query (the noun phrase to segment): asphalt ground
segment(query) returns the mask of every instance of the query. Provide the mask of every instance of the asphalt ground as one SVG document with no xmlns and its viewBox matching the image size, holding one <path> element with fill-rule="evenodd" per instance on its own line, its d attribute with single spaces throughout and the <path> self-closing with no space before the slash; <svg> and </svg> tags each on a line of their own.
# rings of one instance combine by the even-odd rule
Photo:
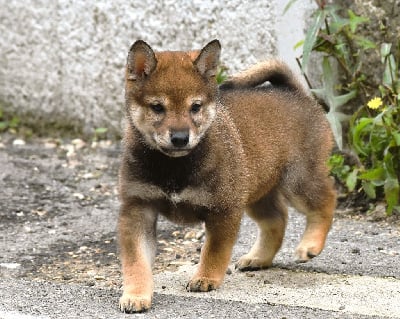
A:
<svg viewBox="0 0 400 319">
<path fill-rule="evenodd" d="M 27 143 L 3 137 L 0 144 L 0 318 L 214 318 L 400 318 L 400 226 L 397 220 L 363 216 L 351 211 L 338 211 L 323 253 L 309 263 L 297 264 L 293 261 L 293 253 L 304 228 L 304 218 L 292 210 L 283 247 L 277 255 L 272 268 L 256 272 L 239 272 L 234 269 L 233 263 L 250 248 L 256 237 L 256 229 L 251 220 L 245 217 L 233 254 L 230 270 L 221 289 L 208 293 L 188 293 L 184 286 L 198 263 L 198 252 L 203 240 L 201 227 L 180 227 L 161 219 L 159 225 L 159 248 L 155 268 L 155 295 L 152 309 L 148 313 L 128 315 L 118 312 L 118 300 L 122 290 L 116 238 L 116 220 L 118 212 L 118 203 L 116 191 L 119 145 L 108 141 L 88 143 L 78 140 L 66 142 L 58 140 L 42 139 Z"/>
</svg>

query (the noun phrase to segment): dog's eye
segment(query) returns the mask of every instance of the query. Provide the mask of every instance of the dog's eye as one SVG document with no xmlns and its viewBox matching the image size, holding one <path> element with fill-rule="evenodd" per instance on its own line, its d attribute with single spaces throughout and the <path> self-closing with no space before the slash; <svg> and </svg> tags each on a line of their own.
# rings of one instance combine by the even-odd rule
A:
<svg viewBox="0 0 400 319">
<path fill-rule="evenodd" d="M 151 102 L 150 107 L 154 113 L 159 114 L 161 114 L 165 112 L 165 110 L 164 106 L 160 103 L 154 102 L 156 103 L 152 103 Z"/>
<path fill-rule="evenodd" d="M 191 112 L 195 114 L 199 112 L 202 106 L 202 103 L 199 101 L 195 102 L 194 102 L 191 107 Z"/>
</svg>

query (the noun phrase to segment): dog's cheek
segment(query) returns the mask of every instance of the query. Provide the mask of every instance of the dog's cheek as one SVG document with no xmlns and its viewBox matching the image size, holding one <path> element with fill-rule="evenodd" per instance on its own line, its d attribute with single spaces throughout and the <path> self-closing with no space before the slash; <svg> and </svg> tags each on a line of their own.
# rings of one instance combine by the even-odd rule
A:
<svg viewBox="0 0 400 319">
<path fill-rule="evenodd" d="M 216 116 L 216 112 L 217 112 L 216 108 L 216 104 L 214 103 L 213 103 L 208 106 L 207 110 L 206 114 L 207 112 L 208 122 L 211 123 L 213 121 Z"/>
<path fill-rule="evenodd" d="M 155 136 L 156 130 L 154 127 L 154 120 L 141 106 L 137 105 L 133 105 L 129 110 L 129 115 L 131 119 L 133 125 L 142 135 L 147 144 L 152 147 L 156 147 Z"/>
<path fill-rule="evenodd" d="M 198 118 L 196 118 L 194 122 L 197 129 L 197 134 L 201 136 L 205 133 L 210 126 L 214 119 L 216 115 L 215 105 L 209 105 L 207 108 L 206 107 Z"/>
<path fill-rule="evenodd" d="M 140 128 L 144 125 L 146 120 L 145 117 L 145 113 L 143 107 L 139 104 L 135 102 L 133 104 L 132 102 L 128 110 L 129 116 L 134 126 L 140 130 Z"/>
</svg>

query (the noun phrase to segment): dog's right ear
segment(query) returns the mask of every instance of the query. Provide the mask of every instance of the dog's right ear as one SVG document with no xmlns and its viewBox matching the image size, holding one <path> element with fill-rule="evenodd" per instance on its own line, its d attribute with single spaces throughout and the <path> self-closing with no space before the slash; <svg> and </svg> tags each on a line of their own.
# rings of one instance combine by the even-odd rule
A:
<svg viewBox="0 0 400 319">
<path fill-rule="evenodd" d="M 137 40 L 131 47 L 128 55 L 127 62 L 127 80 L 138 80 L 143 79 L 147 76 L 156 68 L 157 62 L 154 52 L 150 46 L 145 42 L 141 40 Z"/>
</svg>

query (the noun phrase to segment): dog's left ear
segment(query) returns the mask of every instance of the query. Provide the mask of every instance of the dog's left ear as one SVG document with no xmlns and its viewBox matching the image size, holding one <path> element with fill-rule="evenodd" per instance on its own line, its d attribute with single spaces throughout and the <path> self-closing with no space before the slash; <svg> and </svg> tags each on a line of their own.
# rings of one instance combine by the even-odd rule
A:
<svg viewBox="0 0 400 319">
<path fill-rule="evenodd" d="M 221 46 L 219 40 L 213 40 L 206 45 L 200 52 L 200 53 L 194 62 L 194 64 L 197 68 L 199 72 L 203 75 L 207 77 L 211 77 L 216 76 L 218 64 L 219 64 L 219 59 L 221 50 Z"/>
</svg>

